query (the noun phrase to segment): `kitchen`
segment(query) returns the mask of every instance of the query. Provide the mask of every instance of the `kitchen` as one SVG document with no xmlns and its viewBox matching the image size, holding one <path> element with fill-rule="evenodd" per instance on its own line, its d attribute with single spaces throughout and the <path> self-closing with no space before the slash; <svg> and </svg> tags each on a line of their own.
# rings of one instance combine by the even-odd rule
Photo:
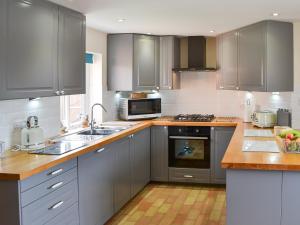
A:
<svg viewBox="0 0 300 225">
<path fill-rule="evenodd" d="M 0 224 L 10 225 L 57 224 L 61 225 L 126 224 L 228 224 L 235 225 L 272 224 L 293 225 L 299 222 L 297 194 L 300 159 L 297 154 L 287 154 L 280 144 L 262 147 L 257 144 L 280 142 L 277 137 L 263 136 L 274 128 L 253 131 L 252 120 L 258 126 L 273 127 L 277 116 L 278 125 L 300 128 L 299 120 L 300 78 L 298 65 L 299 51 L 300 24 L 297 20 L 297 2 L 250 2 L 244 5 L 236 1 L 206 3 L 195 1 L 184 6 L 179 2 L 166 2 L 75 1 L 0 0 L 0 29 L 7 32 L 0 32 L 0 122 L 1 159 L 0 164 Z M 171 4 L 176 10 L 167 17 L 161 10 L 168 10 Z M 253 148 L 255 143 L 254 149 L 262 152 L 246 152 L 245 148 Z M 254 110 L 257 118 L 268 118 L 255 120 Z"/>
</svg>

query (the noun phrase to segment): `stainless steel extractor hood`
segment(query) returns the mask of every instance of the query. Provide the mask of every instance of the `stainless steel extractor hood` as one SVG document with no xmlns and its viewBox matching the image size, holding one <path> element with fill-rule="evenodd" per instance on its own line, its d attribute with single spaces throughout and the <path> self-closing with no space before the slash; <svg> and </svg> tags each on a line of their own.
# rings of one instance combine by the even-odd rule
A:
<svg viewBox="0 0 300 225">
<path fill-rule="evenodd" d="M 216 71 L 216 38 L 212 37 L 196 36 L 190 36 L 188 37 L 180 38 L 180 68 L 173 68 L 173 71 L 181 72 L 186 71 Z"/>
</svg>

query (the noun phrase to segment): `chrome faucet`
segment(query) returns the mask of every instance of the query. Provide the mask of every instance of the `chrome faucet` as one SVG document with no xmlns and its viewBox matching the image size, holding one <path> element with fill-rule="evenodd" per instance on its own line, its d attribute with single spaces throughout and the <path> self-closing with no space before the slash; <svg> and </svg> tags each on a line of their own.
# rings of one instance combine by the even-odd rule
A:
<svg viewBox="0 0 300 225">
<path fill-rule="evenodd" d="M 104 111 L 107 112 L 106 108 L 100 103 L 96 103 L 92 106 L 91 111 L 91 120 L 90 125 L 91 133 L 94 129 L 94 126 L 96 122 L 95 123 L 94 114 L 94 107 L 97 106 L 101 106 Z"/>
</svg>

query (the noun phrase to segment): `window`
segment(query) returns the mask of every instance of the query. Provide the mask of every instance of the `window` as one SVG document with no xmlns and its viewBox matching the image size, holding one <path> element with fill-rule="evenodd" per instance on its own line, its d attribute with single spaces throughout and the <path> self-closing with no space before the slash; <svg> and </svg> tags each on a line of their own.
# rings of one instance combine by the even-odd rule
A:
<svg viewBox="0 0 300 225">
<path fill-rule="evenodd" d="M 66 96 L 62 96 L 60 99 L 61 109 L 61 121 L 63 125 L 68 128 L 75 128 L 81 126 L 81 115 L 89 115 L 91 105 L 97 102 L 102 102 L 102 55 L 98 54 L 94 54 L 86 53 L 86 94 Z M 102 116 L 101 112 L 96 112 L 95 117 L 96 121 L 102 121 Z"/>
</svg>

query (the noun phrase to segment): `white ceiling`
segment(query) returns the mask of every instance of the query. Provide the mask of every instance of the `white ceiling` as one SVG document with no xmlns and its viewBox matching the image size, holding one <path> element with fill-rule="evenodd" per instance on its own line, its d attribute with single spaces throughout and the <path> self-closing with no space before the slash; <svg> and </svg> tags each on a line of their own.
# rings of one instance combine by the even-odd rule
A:
<svg viewBox="0 0 300 225">
<path fill-rule="evenodd" d="M 161 34 L 192 35 L 212 35 L 209 30 L 215 30 L 214 35 L 221 33 L 255 22 L 266 19 L 272 19 L 290 21 L 300 21 L 300 0 L 50 0 L 59 4 L 75 9 L 84 13 L 87 17 L 87 26 L 106 32 L 127 32 Z M 272 16 L 273 11 L 281 14 L 276 18 Z M 117 21 L 119 18 L 127 20 L 121 23 Z"/>
</svg>

